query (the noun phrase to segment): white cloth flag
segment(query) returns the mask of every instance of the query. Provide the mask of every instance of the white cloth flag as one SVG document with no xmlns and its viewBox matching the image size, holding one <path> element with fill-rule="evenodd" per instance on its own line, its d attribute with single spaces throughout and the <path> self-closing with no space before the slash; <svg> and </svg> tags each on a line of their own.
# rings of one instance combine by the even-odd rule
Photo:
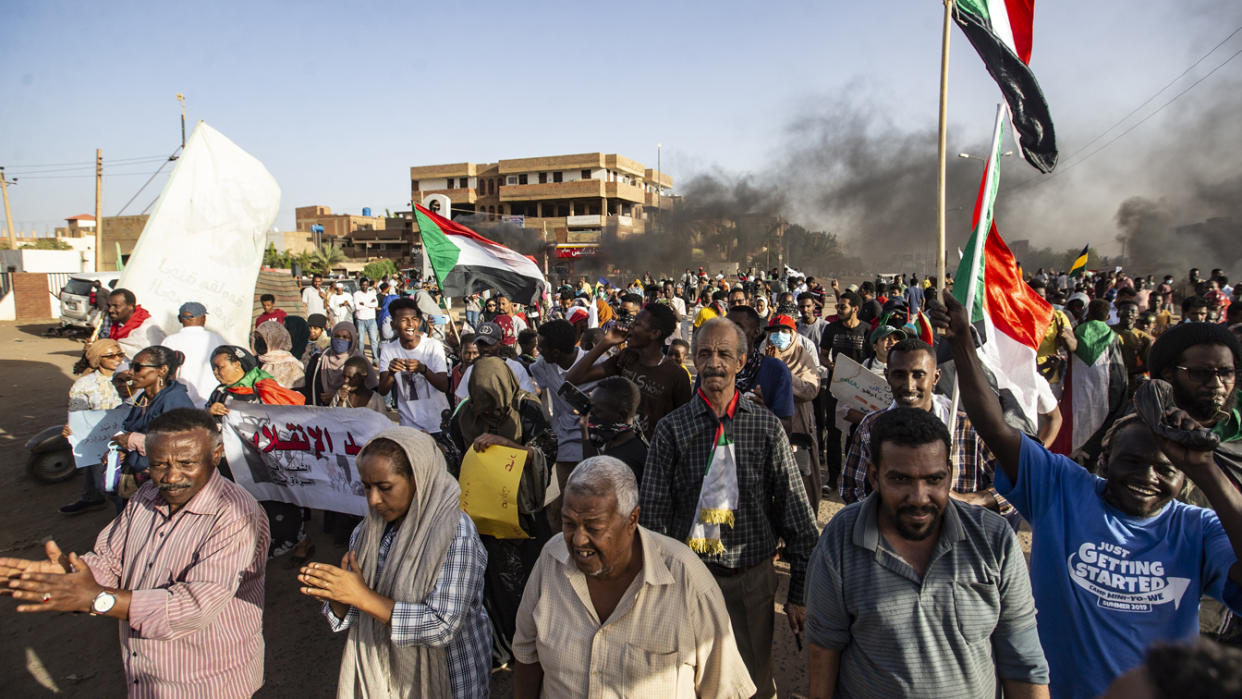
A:
<svg viewBox="0 0 1242 699">
<path fill-rule="evenodd" d="M 207 326 L 232 343 L 248 347 L 255 285 L 264 250 L 267 231 L 275 221 L 280 203 L 280 188 L 263 164 L 202 121 L 198 122 L 126 264 L 118 286 L 132 290 L 140 304 L 168 334 L 181 329 L 176 317 L 181 303 L 194 300 L 207 306 Z"/>
</svg>

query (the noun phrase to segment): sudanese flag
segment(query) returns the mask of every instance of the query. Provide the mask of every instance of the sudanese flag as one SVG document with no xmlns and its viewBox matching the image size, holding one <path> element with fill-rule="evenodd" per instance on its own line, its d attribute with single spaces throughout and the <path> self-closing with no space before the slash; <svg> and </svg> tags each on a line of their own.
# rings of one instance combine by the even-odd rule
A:
<svg viewBox="0 0 1242 699">
<path fill-rule="evenodd" d="M 1053 123 L 1047 103 L 1028 64 L 1031 56 L 1034 0 L 956 0 L 953 17 L 983 60 L 986 68 L 998 84 L 1009 107 L 1024 158 L 1043 173 L 1051 172 L 1056 165 L 1058 156 Z"/>
<path fill-rule="evenodd" d="M 538 266 L 532 259 L 481 236 L 472 230 L 432 212 L 414 203 L 416 222 L 421 235 L 425 262 L 423 273 L 430 271 L 434 275 L 441 290 L 447 296 L 465 296 L 490 289 L 498 289 L 511 299 L 525 305 L 533 305 L 547 287 L 547 282 Z"/>
</svg>

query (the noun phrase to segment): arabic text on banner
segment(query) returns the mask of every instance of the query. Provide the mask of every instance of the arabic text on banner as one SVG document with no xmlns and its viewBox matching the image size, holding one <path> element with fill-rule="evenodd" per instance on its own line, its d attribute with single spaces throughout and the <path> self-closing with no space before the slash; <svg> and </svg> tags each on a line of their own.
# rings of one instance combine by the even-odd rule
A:
<svg viewBox="0 0 1242 699">
<path fill-rule="evenodd" d="M 69 411 L 67 423 L 72 433 L 68 439 L 72 449 L 77 469 L 100 464 L 106 451 L 112 436 L 121 431 L 123 423 L 131 409 L 128 405 L 108 410 Z"/>
<path fill-rule="evenodd" d="M 530 538 L 521 527 L 518 520 L 517 494 L 527 455 L 525 450 L 491 445 L 482 453 L 476 452 L 472 446 L 463 457 L 459 480 L 461 491 L 461 507 L 473 520 L 479 533 L 502 539 L 523 539 Z"/>
<path fill-rule="evenodd" d="M 365 516 L 367 508 L 363 487 L 356 466 L 356 456 L 368 440 L 394 424 L 387 417 L 369 409 L 292 406 L 273 406 L 250 403 L 233 403 L 222 425 L 226 458 L 235 480 L 257 499 L 291 503 L 311 508 Z"/>
</svg>

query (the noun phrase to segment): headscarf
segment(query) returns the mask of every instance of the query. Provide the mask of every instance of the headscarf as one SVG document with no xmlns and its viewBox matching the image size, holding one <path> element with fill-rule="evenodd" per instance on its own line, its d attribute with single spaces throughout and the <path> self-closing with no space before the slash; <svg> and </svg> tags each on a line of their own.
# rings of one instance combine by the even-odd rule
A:
<svg viewBox="0 0 1242 699">
<path fill-rule="evenodd" d="M 522 429 L 518 405 L 524 392 L 520 391 L 518 383 L 512 371 L 504 360 L 498 357 L 481 357 L 473 362 L 468 387 L 469 400 L 463 403 L 459 412 L 459 424 L 464 443 L 469 446 L 481 434 L 494 433 L 516 442 L 520 441 Z M 497 425 L 481 415 L 483 411 L 493 411 L 503 416 Z"/>
<path fill-rule="evenodd" d="M 448 472 L 442 453 L 430 436 L 410 427 L 392 427 L 377 434 L 367 445 L 384 438 L 396 443 L 405 453 L 411 468 L 415 495 L 406 514 L 399 523 L 382 571 L 378 573 L 380 544 L 388 524 L 371 507 L 360 526 L 354 548 L 365 584 L 378 594 L 400 602 L 422 602 L 434 588 L 461 517 L 459 484 Z M 391 642 L 391 628 L 367 614 L 359 614 L 349 631 L 338 679 L 337 698 L 370 697 L 448 697 L 451 691 L 445 647 L 419 644 L 400 646 Z"/>
<path fill-rule="evenodd" d="M 297 388 L 303 385 L 305 372 L 303 363 L 289 352 L 292 346 L 291 336 L 280 321 L 270 320 L 259 325 L 254 332 L 263 340 L 267 351 L 258 357 L 264 369 L 283 386 L 287 388 Z"/>
<path fill-rule="evenodd" d="M 597 308 L 597 317 L 599 325 L 602 326 L 614 319 L 615 312 L 611 305 L 602 299 L 597 298 L 595 301 Z"/>
<path fill-rule="evenodd" d="M 354 356 L 363 357 L 364 355 L 358 343 L 358 335 L 356 327 L 352 322 L 342 321 L 333 326 L 330 335 L 334 337 L 339 332 L 343 330 L 349 333 L 351 340 L 349 349 L 343 353 L 336 353 L 329 347 L 322 355 L 317 369 L 323 391 L 329 394 L 335 394 L 344 383 L 343 371 L 345 363 L 349 358 Z M 372 367 L 368 372 L 365 384 L 368 388 L 375 388 L 378 384 L 378 377 Z"/>
<path fill-rule="evenodd" d="M 220 355 L 227 355 L 234 361 L 240 364 L 245 373 L 242 378 L 232 384 L 219 386 L 226 393 L 241 396 L 256 395 L 262 404 L 289 405 L 304 405 L 305 397 L 280 385 L 272 375 L 260 368 L 258 359 L 246 349 L 238 346 L 223 345 L 216 348 L 212 353 L 211 360 Z"/>
<path fill-rule="evenodd" d="M 118 342 L 109 338 L 101 338 L 91 343 L 85 352 L 85 358 L 87 363 L 91 370 L 98 370 L 100 367 L 100 360 L 105 355 L 124 352 Z"/>
<path fill-rule="evenodd" d="M 290 336 L 291 342 L 291 346 L 290 353 L 295 357 L 302 357 L 309 340 L 309 325 L 305 319 L 300 316 L 292 315 L 287 315 L 284 320 L 284 325 Z"/>
</svg>

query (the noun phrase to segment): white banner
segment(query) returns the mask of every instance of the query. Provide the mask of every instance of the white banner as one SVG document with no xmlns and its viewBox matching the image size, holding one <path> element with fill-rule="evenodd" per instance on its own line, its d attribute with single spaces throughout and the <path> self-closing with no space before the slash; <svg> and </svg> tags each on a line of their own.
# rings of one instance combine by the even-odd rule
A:
<svg viewBox="0 0 1242 699">
<path fill-rule="evenodd" d="M 177 317 L 181 303 L 194 300 L 207 306 L 207 326 L 235 345 L 248 346 L 254 300 L 254 289 L 263 255 L 267 233 L 277 217 L 281 189 L 262 163 L 203 122 L 198 122 L 126 264 L 118 286 L 128 289 L 168 334 L 181 330 Z"/>
<path fill-rule="evenodd" d="M 831 394 L 836 397 L 842 406 L 866 413 L 888 407 L 892 402 L 891 388 L 884 377 L 873 373 L 861 364 L 844 355 L 838 355 L 835 361 L 830 388 Z"/>
<path fill-rule="evenodd" d="M 122 430 L 122 425 L 130 411 L 130 406 L 123 406 L 110 410 L 93 410 L 69 411 L 67 423 L 72 433 L 68 439 L 72 449 L 77 469 L 100 464 L 106 451 L 111 437 Z"/>
<path fill-rule="evenodd" d="M 364 408 L 326 408 L 299 406 L 273 406 L 251 403 L 232 403 L 222 426 L 226 458 L 235 480 L 258 500 L 274 500 L 316 509 L 363 515 L 368 508 L 355 464 L 356 455 L 373 436 L 395 424 L 385 415 Z"/>
</svg>

